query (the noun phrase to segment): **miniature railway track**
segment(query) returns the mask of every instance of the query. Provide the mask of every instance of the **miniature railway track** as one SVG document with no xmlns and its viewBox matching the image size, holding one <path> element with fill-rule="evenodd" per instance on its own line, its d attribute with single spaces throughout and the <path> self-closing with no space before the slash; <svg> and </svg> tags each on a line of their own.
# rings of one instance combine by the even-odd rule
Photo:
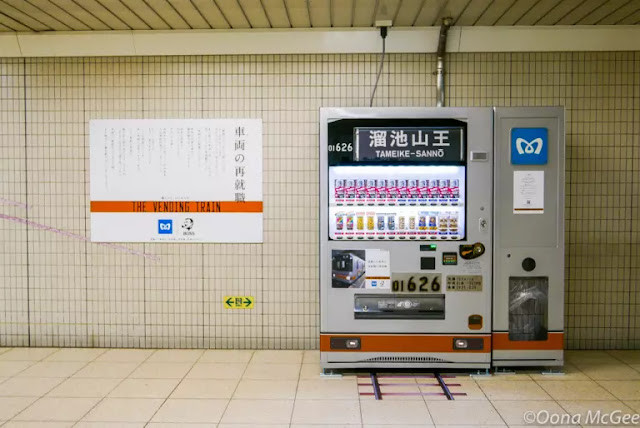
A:
<svg viewBox="0 0 640 428">
<path fill-rule="evenodd" d="M 384 374 L 380 375 L 375 372 L 371 372 L 369 376 L 363 375 L 358 377 L 358 387 L 365 390 L 360 392 L 360 396 L 374 396 L 376 400 L 383 400 L 385 396 L 444 396 L 449 400 L 454 400 L 456 396 L 466 396 L 467 394 L 463 392 L 452 392 L 449 387 L 461 387 L 461 383 L 448 383 L 446 379 L 455 379 L 456 376 L 443 375 L 438 372 L 433 372 L 432 374 L 416 375 L 402 375 Z M 439 387 L 442 392 L 423 392 L 421 387 L 435 387 Z M 399 391 L 393 389 L 397 388 L 410 388 L 418 386 L 419 392 L 413 391 Z M 371 390 L 367 389 L 371 386 Z"/>
</svg>

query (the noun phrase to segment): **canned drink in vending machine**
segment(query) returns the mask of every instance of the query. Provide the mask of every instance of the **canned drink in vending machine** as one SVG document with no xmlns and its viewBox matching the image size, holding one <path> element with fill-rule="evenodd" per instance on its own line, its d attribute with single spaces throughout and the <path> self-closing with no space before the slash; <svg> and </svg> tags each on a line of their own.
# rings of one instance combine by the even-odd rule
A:
<svg viewBox="0 0 640 428">
<path fill-rule="evenodd" d="M 405 230 L 405 216 L 399 216 L 398 219 L 398 230 Z"/>
<path fill-rule="evenodd" d="M 335 198 L 344 198 L 344 180 L 340 179 L 336 179 L 335 182 Z"/>
<path fill-rule="evenodd" d="M 387 216 L 387 224 L 388 230 L 392 231 L 395 230 L 395 215 L 391 214 Z"/>
<path fill-rule="evenodd" d="M 451 197 L 455 199 L 459 198 L 460 196 L 459 181 L 458 179 L 455 179 L 451 180 Z"/>
<path fill-rule="evenodd" d="M 356 218 L 356 222 L 357 230 L 364 230 L 364 215 L 360 214 L 358 214 Z"/>
<path fill-rule="evenodd" d="M 377 197 L 376 182 L 376 180 L 371 179 L 367 179 L 366 182 L 366 196 L 368 199 L 372 199 Z"/>
<path fill-rule="evenodd" d="M 428 230 L 430 235 L 437 234 L 438 228 L 438 214 L 434 212 L 433 213 L 429 213 L 428 220 Z"/>
<path fill-rule="evenodd" d="M 388 193 L 387 191 L 387 187 L 386 180 L 382 179 L 378 179 L 377 181 L 376 179 L 376 189 L 377 197 L 380 198 L 386 198 Z"/>
<path fill-rule="evenodd" d="M 432 179 L 434 180 L 429 180 L 429 198 L 438 198 L 439 196 L 439 184 L 438 180 Z"/>
<path fill-rule="evenodd" d="M 346 180 L 345 181 L 345 197 L 348 198 L 355 198 L 355 181 L 352 179 L 348 179 Z"/>
<path fill-rule="evenodd" d="M 428 198 L 429 196 L 429 182 L 428 180 L 420 179 L 422 180 L 418 180 L 418 194 L 420 198 Z"/>
<path fill-rule="evenodd" d="M 449 222 L 449 213 L 443 212 L 438 217 L 438 234 L 441 235 L 446 235 L 448 234 Z"/>
<path fill-rule="evenodd" d="M 449 196 L 450 188 L 449 190 L 450 185 L 450 181 L 447 179 L 442 179 L 438 181 L 438 185 L 439 197 L 442 198 L 446 198 Z"/>
<path fill-rule="evenodd" d="M 348 213 L 346 217 L 346 229 L 350 231 L 354 229 L 354 214 L 352 213 Z"/>
<path fill-rule="evenodd" d="M 397 198 L 398 194 L 397 181 L 393 179 L 389 180 L 387 180 L 387 198 Z"/>
<path fill-rule="evenodd" d="M 385 216 L 383 215 L 378 215 L 377 218 L 377 227 L 378 231 L 384 231 L 385 229 Z"/>
<path fill-rule="evenodd" d="M 365 198 L 366 196 L 365 180 L 361 179 L 356 179 L 355 182 L 355 189 L 356 197 L 359 198 Z"/>
<path fill-rule="evenodd" d="M 398 196 L 404 198 L 408 197 L 408 195 L 407 180 L 398 180 L 397 182 L 398 192 Z"/>
<path fill-rule="evenodd" d="M 449 234 L 452 235 L 458 235 L 458 214 L 454 212 L 450 213 L 449 214 L 449 223 L 448 221 L 449 227 Z"/>
<path fill-rule="evenodd" d="M 343 230 L 344 226 L 344 213 L 337 213 L 336 216 L 336 230 L 341 231 Z"/>
<path fill-rule="evenodd" d="M 407 192 L 409 197 L 414 198 L 418 197 L 419 196 L 418 189 L 418 181 L 416 180 L 411 179 L 407 181 L 407 188 L 408 186 Z"/>
<path fill-rule="evenodd" d="M 376 227 L 375 214 L 373 213 L 367 213 L 367 230 L 374 230 Z"/>
<path fill-rule="evenodd" d="M 409 230 L 415 230 L 416 228 L 416 217 L 414 216 L 410 216 L 409 219 Z"/>
<path fill-rule="evenodd" d="M 418 229 L 422 231 L 428 230 L 427 229 L 427 217 L 424 213 L 420 213 L 419 218 Z"/>
</svg>

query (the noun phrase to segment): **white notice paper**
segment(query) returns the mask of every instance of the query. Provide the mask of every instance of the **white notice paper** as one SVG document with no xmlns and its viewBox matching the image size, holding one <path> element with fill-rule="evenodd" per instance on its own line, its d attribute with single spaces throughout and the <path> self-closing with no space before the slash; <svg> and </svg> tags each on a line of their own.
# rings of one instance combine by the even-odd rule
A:
<svg viewBox="0 0 640 428">
<path fill-rule="evenodd" d="M 390 251 L 374 249 L 366 249 L 366 277 L 365 288 L 370 289 L 389 289 L 391 285 L 390 264 Z"/>
<path fill-rule="evenodd" d="M 540 214 L 544 213 L 544 171 L 514 171 L 513 194 L 513 214 Z"/>
<path fill-rule="evenodd" d="M 147 120 L 91 120 L 90 125 L 90 151 L 91 239 L 95 242 L 186 242 L 257 243 L 263 241 L 262 172 L 262 123 L 260 119 L 151 119 Z"/>
</svg>

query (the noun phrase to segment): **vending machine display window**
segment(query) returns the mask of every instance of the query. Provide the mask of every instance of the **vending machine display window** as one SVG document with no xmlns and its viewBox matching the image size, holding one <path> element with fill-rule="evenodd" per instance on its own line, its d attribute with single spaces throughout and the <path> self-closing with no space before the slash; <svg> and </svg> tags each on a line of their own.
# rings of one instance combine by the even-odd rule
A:
<svg viewBox="0 0 640 428">
<path fill-rule="evenodd" d="M 329 141 L 329 184 L 329 240 L 465 240 L 466 165 L 465 152 L 465 125 L 455 120 L 439 121 L 424 121 L 408 120 L 403 123 L 394 122 L 392 126 L 385 126 L 384 121 L 344 120 L 329 125 L 334 141 Z"/>
</svg>

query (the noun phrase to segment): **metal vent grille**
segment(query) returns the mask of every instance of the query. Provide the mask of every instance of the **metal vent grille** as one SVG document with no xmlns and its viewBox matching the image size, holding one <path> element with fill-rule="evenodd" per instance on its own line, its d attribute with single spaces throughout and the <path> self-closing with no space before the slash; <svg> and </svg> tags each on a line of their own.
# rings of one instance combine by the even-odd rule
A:
<svg viewBox="0 0 640 428">
<path fill-rule="evenodd" d="M 448 361 L 439 358 L 431 357 L 407 357 L 385 356 L 381 356 L 379 357 L 374 357 L 367 359 L 361 361 L 364 362 L 391 362 L 414 363 L 422 362 L 433 363 L 447 363 Z"/>
</svg>

